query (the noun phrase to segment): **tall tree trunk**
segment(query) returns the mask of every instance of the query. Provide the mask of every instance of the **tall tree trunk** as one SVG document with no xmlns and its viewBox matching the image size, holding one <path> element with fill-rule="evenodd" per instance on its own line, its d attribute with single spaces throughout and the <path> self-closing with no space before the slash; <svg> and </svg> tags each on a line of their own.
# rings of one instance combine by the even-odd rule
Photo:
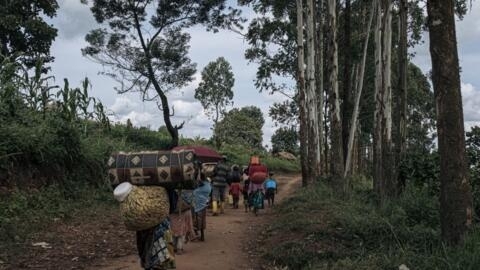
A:
<svg viewBox="0 0 480 270">
<path fill-rule="evenodd" d="M 392 0 L 377 0 L 377 15 L 375 34 L 375 60 L 376 64 L 375 93 L 376 107 L 374 117 L 374 184 L 375 190 L 383 203 L 387 195 L 393 195 L 395 188 L 392 171 L 394 170 L 392 138 L 392 103 L 391 80 L 391 51 L 392 21 Z"/>
<path fill-rule="evenodd" d="M 440 209 L 441 227 L 443 240 L 452 245 L 462 243 L 466 231 L 472 226 L 472 195 L 470 189 L 468 167 L 466 160 L 464 126 L 459 69 L 454 12 L 454 0 L 428 0 L 427 5 L 430 42 L 430 51 L 432 62 L 432 78 L 436 103 L 437 119 L 437 126 L 440 160 L 440 178 L 441 182 Z"/>
<path fill-rule="evenodd" d="M 318 120 L 317 124 L 318 126 L 318 150 L 316 158 L 316 162 L 318 167 L 317 175 L 320 176 L 322 175 L 322 156 L 324 124 L 324 115 L 323 111 L 324 101 L 324 92 L 323 77 L 324 73 L 323 64 L 323 28 L 324 24 L 323 19 L 323 14 L 324 0 L 317 0 L 316 13 L 315 19 L 316 31 L 316 46 L 315 71 L 316 93 Z"/>
<path fill-rule="evenodd" d="M 318 169 L 317 156 L 319 148 L 318 116 L 317 109 L 316 87 L 315 76 L 315 32 L 314 17 L 315 9 L 314 0 L 307 0 L 307 15 L 306 26 L 307 34 L 306 38 L 307 48 L 307 60 L 306 71 L 307 75 L 306 100 L 306 108 L 308 112 L 308 157 L 309 173 L 308 182 L 311 183 L 318 177 Z"/>
<path fill-rule="evenodd" d="M 360 101 L 363 88 L 363 85 L 365 69 L 367 54 L 369 40 L 372 22 L 373 22 L 373 17 L 375 13 L 375 1 L 373 1 L 372 6 L 370 12 L 368 24 L 366 30 L 366 35 L 364 43 L 362 59 L 360 66 L 360 70 L 358 74 L 357 80 L 358 84 L 356 91 L 355 101 L 352 115 L 350 129 L 348 137 L 347 151 L 346 162 L 345 168 L 344 177 L 346 177 L 350 169 L 352 156 L 353 152 L 353 145 L 357 123 L 358 118 Z"/>
<path fill-rule="evenodd" d="M 375 103 L 374 122 L 373 145 L 373 169 L 374 189 L 377 194 L 383 197 L 382 193 L 384 189 L 383 178 L 382 151 L 382 120 L 384 112 L 382 82 L 382 9 L 381 0 L 374 0 L 376 3 L 377 15 L 375 29 L 375 84 L 374 95 Z"/>
<path fill-rule="evenodd" d="M 348 120 L 351 118 L 352 110 L 353 105 L 351 101 L 352 86 L 350 77 L 352 60 L 351 57 L 351 34 L 350 19 L 351 15 L 350 0 L 345 0 L 344 21 L 344 33 L 343 52 L 344 56 L 343 71 L 343 91 L 342 96 L 343 100 L 342 105 L 342 139 L 345 162 L 347 158 L 348 145 L 349 129 L 350 124 Z"/>
<path fill-rule="evenodd" d="M 184 123 L 178 126 L 174 126 L 171 122 L 170 116 L 170 110 L 167 96 L 165 94 L 161 88 L 158 82 L 153 69 L 150 50 L 146 43 L 141 30 L 141 26 L 140 21 L 136 12 L 134 12 L 135 29 L 137 33 L 143 50 L 145 54 L 146 65 L 149 79 L 160 98 L 162 107 L 163 114 L 163 118 L 168 131 L 171 137 L 171 141 L 170 148 L 178 146 L 179 142 L 179 137 L 178 130 L 182 128 Z"/>
<path fill-rule="evenodd" d="M 408 34 L 407 23 L 407 19 L 408 9 L 407 0 L 400 0 L 399 12 L 399 36 L 400 36 L 398 52 L 398 87 L 399 105 L 396 111 L 397 117 L 397 124 L 398 130 L 396 139 L 396 153 L 397 151 L 395 176 L 397 183 L 397 192 L 400 192 L 404 189 L 406 182 L 405 176 L 399 172 L 401 164 L 404 162 L 406 153 L 406 142 L 407 130 L 406 126 L 407 120 L 407 76 L 408 72 L 407 43 Z"/>
<path fill-rule="evenodd" d="M 299 98 L 299 117 L 300 127 L 299 131 L 300 139 L 300 154 L 302 174 L 302 185 L 307 187 L 309 177 L 307 161 L 308 153 L 308 143 L 307 139 L 308 135 L 308 128 L 306 116 L 305 80 L 304 61 L 304 53 L 303 20 L 303 5 L 302 0 L 296 0 L 297 8 L 297 48 L 298 74 L 297 74 Z"/>
<path fill-rule="evenodd" d="M 392 36 L 392 0 L 384 0 L 384 11 L 383 44 L 382 51 L 383 49 L 382 62 L 383 66 L 382 70 L 383 76 L 383 87 L 385 102 L 384 100 L 385 108 L 383 117 L 384 127 L 382 128 L 383 136 L 382 142 L 383 144 L 382 148 L 383 166 L 383 177 L 385 181 L 385 195 L 391 197 L 396 194 L 396 185 L 393 173 L 395 169 L 394 164 L 394 151 L 392 141 L 392 98 L 391 75 Z"/>
<path fill-rule="evenodd" d="M 331 169 L 331 163 L 329 157 L 329 139 L 330 135 L 329 122 L 330 117 L 329 116 L 329 104 L 330 104 L 328 91 L 327 87 L 324 92 L 325 92 L 325 96 L 324 109 L 323 107 L 324 113 L 324 165 L 324 174 L 325 176 L 330 175 Z"/>
<path fill-rule="evenodd" d="M 327 0 L 329 35 L 327 41 L 329 45 L 328 48 L 328 68 L 329 82 L 331 131 L 331 150 L 332 158 L 331 156 L 332 170 L 331 174 L 333 177 L 337 192 L 343 192 L 344 184 L 343 178 L 344 166 L 343 152 L 342 131 L 342 120 L 340 112 L 340 101 L 338 85 L 338 56 L 337 33 L 337 28 L 336 9 L 337 5 L 336 0 Z"/>
</svg>

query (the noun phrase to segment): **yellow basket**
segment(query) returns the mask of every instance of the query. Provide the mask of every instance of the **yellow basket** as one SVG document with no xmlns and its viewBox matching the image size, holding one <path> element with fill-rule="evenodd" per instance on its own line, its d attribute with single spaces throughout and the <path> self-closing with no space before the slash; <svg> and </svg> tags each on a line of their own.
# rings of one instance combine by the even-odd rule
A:
<svg viewBox="0 0 480 270">
<path fill-rule="evenodd" d="M 163 187 L 155 186 L 134 186 L 125 200 L 120 203 L 120 210 L 124 223 L 128 230 L 137 231 L 144 230 L 155 226 L 162 222 L 169 214 L 169 210 L 170 206 L 167 192 Z"/>
</svg>

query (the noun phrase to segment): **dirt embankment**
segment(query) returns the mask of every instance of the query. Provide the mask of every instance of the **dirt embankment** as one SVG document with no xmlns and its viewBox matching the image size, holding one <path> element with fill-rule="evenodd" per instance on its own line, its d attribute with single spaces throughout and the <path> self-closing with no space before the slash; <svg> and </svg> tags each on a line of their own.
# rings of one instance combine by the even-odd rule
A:
<svg viewBox="0 0 480 270">
<path fill-rule="evenodd" d="M 140 268 L 135 248 L 134 233 L 125 230 L 117 211 L 110 209 L 110 211 L 99 211 L 65 224 L 58 224 L 52 227 L 50 232 L 36 235 L 30 242 L 29 246 L 23 248 L 27 251 L 14 257 L 9 256 L 6 262 L 0 263 L 0 269 L 96 269 L 109 270 L 130 269 L 135 270 Z M 273 217 L 271 209 L 260 210 L 260 214 L 256 218 L 252 212 L 245 213 L 243 208 L 233 209 L 228 205 L 225 214 L 214 217 L 208 214 L 205 242 L 189 242 L 185 247 L 185 253 L 176 256 L 177 269 L 259 269 L 257 254 L 252 251 L 251 246 L 257 243 L 256 236 L 268 222 L 272 222 Z M 278 201 L 288 196 L 301 185 L 299 175 L 276 176 L 279 183 Z M 48 245 L 33 246 L 30 244 L 46 242 Z"/>
</svg>

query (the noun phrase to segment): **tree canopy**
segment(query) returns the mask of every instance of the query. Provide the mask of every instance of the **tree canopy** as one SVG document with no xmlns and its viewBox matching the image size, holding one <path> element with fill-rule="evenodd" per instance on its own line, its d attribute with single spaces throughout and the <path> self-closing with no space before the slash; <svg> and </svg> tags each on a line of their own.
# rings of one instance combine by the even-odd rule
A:
<svg viewBox="0 0 480 270">
<path fill-rule="evenodd" d="M 202 80 L 199 85 L 199 86 L 195 91 L 195 98 L 200 101 L 208 116 L 212 118 L 215 124 L 217 123 L 219 119 L 225 112 L 227 106 L 233 104 L 232 100 L 234 94 L 232 90 L 235 80 L 230 63 L 223 57 L 219 57 L 218 59 L 209 63 L 202 71 Z"/>
<path fill-rule="evenodd" d="M 56 16 L 56 12 L 59 7 L 57 1 L 31 0 L 4 1 L 4 0 L 0 2 L 1 7 L 0 12 L 0 58 L 11 56 L 20 57 L 21 61 L 29 68 L 34 67 L 37 58 L 42 58 L 44 62 L 49 62 L 53 60 L 53 56 L 50 55 L 50 48 L 57 34 L 57 29 L 50 25 L 44 20 L 46 17 L 51 18 Z"/>
<path fill-rule="evenodd" d="M 235 108 L 226 113 L 223 119 L 215 126 L 214 133 L 214 138 L 226 144 L 242 145 L 254 148 L 262 148 L 262 138 L 263 134 L 262 129 L 264 122 L 263 114 L 259 108 L 254 106 L 250 106 L 246 107 L 242 107 L 241 109 Z"/>
<path fill-rule="evenodd" d="M 275 153 L 282 151 L 285 151 L 294 154 L 298 154 L 299 150 L 299 144 L 298 146 L 299 141 L 298 132 L 294 127 L 282 127 L 277 129 L 271 138 L 272 148 L 272 152 Z"/>
<path fill-rule="evenodd" d="M 241 22 L 240 11 L 232 8 L 227 8 L 225 2 L 220 0 L 212 1 L 135 0 L 126 1 L 116 0 L 98 0 L 93 2 L 91 10 L 97 22 L 105 24 L 109 28 L 99 28 L 91 31 L 85 38 L 89 45 L 82 50 L 84 55 L 102 64 L 107 70 L 104 74 L 120 82 L 120 88 L 116 89 L 121 93 L 133 91 L 139 92 L 144 101 L 156 101 L 159 107 L 163 112 L 163 119 L 172 139 L 172 146 L 178 145 L 178 131 L 184 124 L 174 125 L 170 118 L 174 113 L 174 109 L 170 109 L 167 96 L 168 91 L 181 88 L 191 82 L 196 71 L 196 64 L 192 63 L 188 55 L 190 36 L 184 30 L 195 25 L 203 25 L 209 30 L 218 31 L 219 28 L 237 25 Z"/>
</svg>

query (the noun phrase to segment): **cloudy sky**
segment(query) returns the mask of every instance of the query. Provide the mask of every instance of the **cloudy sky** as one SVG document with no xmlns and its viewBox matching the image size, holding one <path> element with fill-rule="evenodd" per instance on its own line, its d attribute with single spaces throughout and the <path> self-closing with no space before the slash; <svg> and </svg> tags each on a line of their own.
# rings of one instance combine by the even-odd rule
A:
<svg viewBox="0 0 480 270">
<path fill-rule="evenodd" d="M 87 59 L 81 55 L 81 49 L 87 45 L 84 39 L 86 33 L 98 26 L 87 6 L 80 4 L 80 0 L 59 0 L 60 7 L 57 17 L 51 22 L 60 31 L 52 47 L 52 55 L 56 57 L 51 69 L 57 81 L 61 82 L 64 78 L 68 78 L 72 86 L 79 85 L 83 78 L 88 77 L 92 83 L 91 95 L 100 99 L 112 112 L 114 121 L 126 122 L 129 118 L 135 126 L 149 126 L 154 130 L 163 124 L 161 114 L 154 103 L 142 103 L 138 94 L 128 94 L 120 95 L 115 92 L 114 87 L 118 86 L 114 80 L 98 74 L 102 70 L 102 66 Z M 205 65 L 221 56 L 225 57 L 232 65 L 235 77 L 234 96 L 234 107 L 253 105 L 261 108 L 266 119 L 266 123 L 263 130 L 264 134 L 264 144 L 270 144 L 270 138 L 276 128 L 268 115 L 268 108 L 273 102 L 283 100 L 284 96 L 260 93 L 255 89 L 254 82 L 257 65 L 248 63 L 244 58 L 244 51 L 248 46 L 241 36 L 232 32 L 222 31 L 216 34 L 210 33 L 199 27 L 195 27 L 189 31 L 191 38 L 190 56 L 193 62 L 197 63 L 197 73 L 193 82 L 183 89 L 170 93 L 169 98 L 170 104 L 175 107 L 175 117 L 171 120 L 175 123 L 186 121 L 185 127 L 179 132 L 183 135 L 189 137 L 196 136 L 207 137 L 211 136 L 212 121 L 207 118 L 200 103 L 194 99 L 194 90 L 198 85 L 201 78 L 200 73 Z M 461 76 L 465 119 L 467 128 L 480 122 L 480 78 L 477 74 L 480 64 L 480 3 L 473 2 L 472 10 L 466 15 L 464 21 L 457 21 L 457 31 L 460 60 L 462 71 Z M 426 74 L 431 68 L 427 39 L 424 44 L 413 49 L 416 54 L 413 62 L 421 67 Z M 244 12 L 249 16 L 254 16 L 250 10 L 244 8 Z"/>
</svg>

